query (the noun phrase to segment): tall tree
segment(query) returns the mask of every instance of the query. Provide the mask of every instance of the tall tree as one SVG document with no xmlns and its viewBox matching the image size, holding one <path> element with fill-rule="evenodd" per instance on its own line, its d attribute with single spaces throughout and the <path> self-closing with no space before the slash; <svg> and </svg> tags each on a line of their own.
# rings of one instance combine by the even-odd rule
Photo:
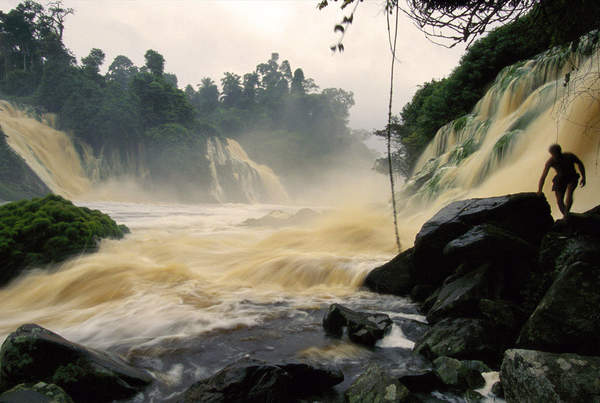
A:
<svg viewBox="0 0 600 403">
<path fill-rule="evenodd" d="M 165 60 L 163 56 L 157 52 L 151 49 L 148 49 L 144 56 L 146 61 L 145 65 L 150 72 L 154 75 L 158 76 L 162 76 L 164 72 L 164 66 Z"/>
</svg>

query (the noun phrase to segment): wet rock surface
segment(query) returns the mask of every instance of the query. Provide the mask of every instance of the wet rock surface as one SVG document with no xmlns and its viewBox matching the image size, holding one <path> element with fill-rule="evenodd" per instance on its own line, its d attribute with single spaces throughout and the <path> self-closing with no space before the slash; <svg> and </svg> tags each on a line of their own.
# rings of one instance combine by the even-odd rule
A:
<svg viewBox="0 0 600 403">
<path fill-rule="evenodd" d="M 371 271 L 364 280 L 364 285 L 367 289 L 384 294 L 390 294 L 402 296 L 410 294 L 414 284 L 410 273 L 414 271 L 413 264 L 413 247 L 399 254 L 395 258 L 383 265 Z"/>
<path fill-rule="evenodd" d="M 322 392 L 343 381 L 344 377 L 339 369 L 325 367 L 305 362 L 296 361 L 284 363 L 268 363 L 255 360 L 243 360 L 228 366 L 209 378 L 197 382 L 186 391 L 183 398 L 182 402 L 270 402 L 293 401 L 302 397 Z"/>
<path fill-rule="evenodd" d="M 6 390 L 21 384 L 37 383 L 41 381 L 60 386 L 75 401 L 98 402 L 107 402 L 133 396 L 153 380 L 148 372 L 134 367 L 115 355 L 87 348 L 81 345 L 73 343 L 50 331 L 34 324 L 22 326 L 8 336 L 4 342 L 0 351 L 0 390 Z"/>
<path fill-rule="evenodd" d="M 592 357 L 573 354 L 556 354 L 532 350 L 512 349 L 505 352 L 500 375 L 506 402 L 595 402 L 600 401 L 600 384 L 598 374 L 600 374 L 600 357 Z"/>
<path fill-rule="evenodd" d="M 71 398 L 63 389 L 56 385 L 52 384 L 47 384 L 43 382 L 40 382 L 35 384 L 21 384 L 16 386 L 10 390 L 0 394 L 0 403 L 74 403 Z"/>
<path fill-rule="evenodd" d="M 364 373 L 357 378 L 345 393 L 347 403 L 396 402 L 405 402 L 411 392 L 396 379 L 392 377 L 376 364 L 372 364 Z"/>
<path fill-rule="evenodd" d="M 349 339 L 357 343 L 372 346 L 389 332 L 393 323 L 389 316 L 385 314 L 357 312 L 338 304 L 332 304 L 329 309 L 323 320 L 323 326 L 328 334 L 338 337 L 342 336 L 346 327 Z"/>
</svg>

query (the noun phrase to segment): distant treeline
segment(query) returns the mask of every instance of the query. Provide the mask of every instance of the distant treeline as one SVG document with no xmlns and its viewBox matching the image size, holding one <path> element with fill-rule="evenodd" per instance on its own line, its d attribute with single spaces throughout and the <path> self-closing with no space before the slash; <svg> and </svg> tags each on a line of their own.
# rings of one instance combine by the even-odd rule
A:
<svg viewBox="0 0 600 403">
<path fill-rule="evenodd" d="M 600 27 L 600 2 L 596 0 L 579 0 L 576 7 L 568 0 L 548 0 L 539 5 L 527 15 L 511 23 L 498 28 L 473 44 L 462 57 L 459 64 L 446 79 L 429 81 L 420 86 L 410 102 L 405 105 L 399 115 L 395 117 L 391 127 L 394 139 L 399 145 L 394 168 L 404 175 L 408 175 L 422 151 L 439 129 L 446 124 L 471 112 L 477 101 L 481 99 L 500 71 L 505 67 L 529 58 L 554 46 L 567 45 L 584 34 Z M 387 161 L 379 161 L 379 166 L 382 171 L 387 170 Z M 380 135 L 385 135 L 386 129 L 376 132 Z"/>
<path fill-rule="evenodd" d="M 106 57 L 101 49 L 93 49 L 79 63 L 62 41 L 64 19 L 74 10 L 64 8 L 60 1 L 50 3 L 47 9 L 38 3 L 27 0 L 8 12 L 0 12 L 0 90 L 5 97 L 39 107 L 43 111 L 57 114 L 59 128 L 70 132 L 93 148 L 96 154 L 119 153 L 122 159 L 130 158 L 142 148 L 150 160 L 155 160 L 156 164 L 149 164 L 156 172 L 167 176 L 187 173 L 192 174 L 200 168 L 183 162 L 194 158 L 189 153 L 190 145 L 198 146 L 206 136 L 221 135 L 234 138 L 248 132 L 267 132 L 274 136 L 294 139 L 294 146 L 305 155 L 317 158 L 325 156 L 350 137 L 347 122 L 350 107 L 354 104 L 353 93 L 332 88 L 320 90 L 313 80 L 306 77 L 301 67 L 293 70 L 288 60 L 280 61 L 276 52 L 266 62 L 258 64 L 255 70 L 243 75 L 227 72 L 220 80 L 220 89 L 211 78 L 206 77 L 195 87 L 189 85 L 183 90 L 178 88 L 176 75 L 164 71 L 165 58 L 153 49 L 145 52 L 145 66 L 137 67 L 127 56 L 119 55 L 109 65 L 106 74 L 100 73 Z M 302 163 L 308 165 L 312 161 L 303 159 Z"/>
</svg>

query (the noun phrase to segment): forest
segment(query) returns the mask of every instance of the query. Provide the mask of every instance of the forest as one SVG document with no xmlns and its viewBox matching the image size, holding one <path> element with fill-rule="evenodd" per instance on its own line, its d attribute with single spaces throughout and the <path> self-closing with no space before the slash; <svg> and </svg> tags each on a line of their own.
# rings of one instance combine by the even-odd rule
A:
<svg viewBox="0 0 600 403">
<path fill-rule="evenodd" d="M 274 159 L 268 143 L 275 144 L 276 153 L 284 151 L 296 156 L 293 169 L 298 170 L 324 160 L 333 152 L 358 144 L 347 125 L 350 107 L 354 104 L 353 93 L 341 89 L 331 88 L 322 89 L 298 67 L 294 69 L 288 60 L 281 60 L 278 53 L 272 53 L 269 59 L 257 65 L 255 70 L 242 75 L 226 71 L 218 82 L 206 76 L 198 85 L 179 89 L 176 75 L 165 71 L 165 58 L 157 51 L 150 49 L 145 52 L 145 65 L 137 66 L 125 55 L 117 55 L 104 72 L 105 52 L 95 48 L 79 61 L 63 43 L 64 22 L 74 10 L 64 7 L 60 1 L 51 2 L 46 8 L 35 1 L 27 0 L 8 12 L 0 12 L 0 95 L 15 102 L 35 106 L 40 114 L 49 112 L 57 115 L 57 127 L 72 134 L 74 138 L 91 147 L 95 155 L 122 161 L 143 159 L 153 178 L 166 179 L 196 175 L 204 167 L 188 162 L 198 160 L 191 150 L 202 152 L 207 136 L 223 136 L 238 139 L 259 162 L 276 164 L 286 158 Z M 280 162 L 275 168 L 285 176 L 288 165 Z M 254 136 L 260 136 L 261 148 L 252 147 Z"/>
</svg>

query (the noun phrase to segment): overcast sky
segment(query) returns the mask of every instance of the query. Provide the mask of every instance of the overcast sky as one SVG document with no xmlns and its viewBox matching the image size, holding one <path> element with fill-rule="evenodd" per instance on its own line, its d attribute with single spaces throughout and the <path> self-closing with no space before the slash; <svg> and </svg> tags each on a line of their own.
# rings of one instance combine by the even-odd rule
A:
<svg viewBox="0 0 600 403">
<path fill-rule="evenodd" d="M 256 65 L 269 59 L 271 52 L 278 52 L 281 60 L 289 59 L 292 69 L 301 67 L 307 77 L 312 77 L 321 88 L 337 87 L 353 91 L 356 103 L 351 112 L 350 125 L 354 128 L 370 129 L 383 127 L 386 121 L 389 86 L 390 55 L 385 19 L 381 0 L 365 0 L 358 8 L 355 19 L 344 40 L 345 53 L 333 54 L 328 47 L 337 40 L 332 28 L 342 18 L 338 3 L 332 2 L 328 8 L 320 11 L 316 9 L 317 0 L 63 0 L 66 6 L 75 9 L 75 14 L 68 17 L 64 35 L 64 43 L 80 59 L 88 54 L 91 48 L 101 48 L 107 55 L 104 68 L 119 54 L 127 55 L 138 67 L 144 64 L 143 55 L 147 49 L 154 49 L 166 58 L 165 70 L 176 74 L 181 88 L 188 84 L 196 85 L 207 76 L 218 82 L 227 70 L 241 75 L 254 70 Z M 447 76 L 458 61 L 465 48 L 448 49 L 431 44 L 406 18 L 402 17 L 399 30 L 397 54 L 401 62 L 396 69 L 394 112 L 398 112 L 423 82 Z M 4 12 L 14 8 L 20 1 L 0 0 L 0 7 Z M 45 6 L 46 0 L 37 0 Z"/>
</svg>

